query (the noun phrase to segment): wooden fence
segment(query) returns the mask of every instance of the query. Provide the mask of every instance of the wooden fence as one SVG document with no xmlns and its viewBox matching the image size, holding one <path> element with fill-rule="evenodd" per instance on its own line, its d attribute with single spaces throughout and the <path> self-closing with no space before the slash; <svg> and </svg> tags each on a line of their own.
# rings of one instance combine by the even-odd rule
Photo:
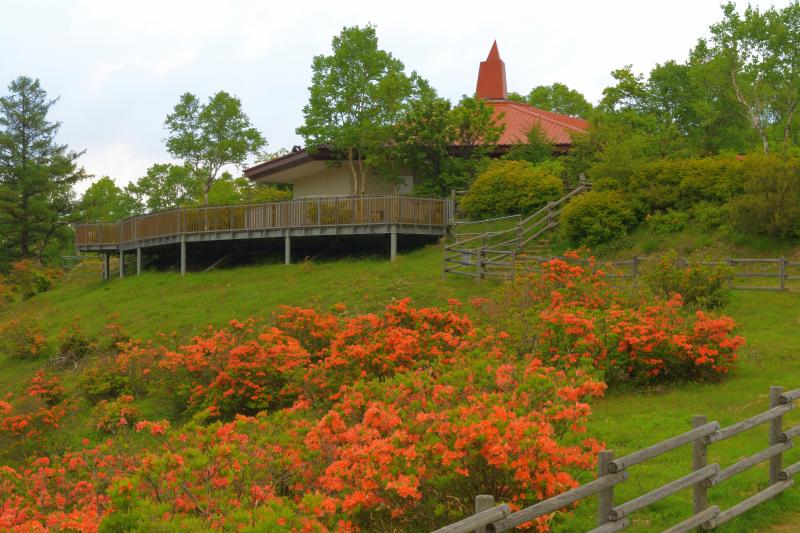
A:
<svg viewBox="0 0 800 533">
<path fill-rule="evenodd" d="M 782 417 L 795 407 L 795 401 L 800 398 L 800 388 L 784 393 L 781 387 L 773 386 L 770 390 L 770 408 L 757 415 L 723 428 L 716 422 L 708 422 L 705 416 L 694 416 L 692 430 L 616 459 L 612 450 L 600 451 L 598 458 L 598 477 L 593 481 L 512 513 L 506 504 L 495 506 L 493 495 L 479 495 L 476 499 L 476 514 L 437 530 L 435 533 L 499 532 L 509 530 L 535 519 L 552 513 L 594 495 L 598 497 L 597 526 L 589 533 L 609 533 L 623 530 L 630 525 L 630 515 L 680 491 L 691 488 L 693 492 L 693 505 L 691 516 L 667 529 L 665 533 L 687 532 L 697 528 L 712 530 L 779 494 L 793 485 L 793 478 L 800 470 L 800 461 L 784 468 L 782 454 L 793 446 L 793 440 L 800 435 L 800 424 L 784 430 Z M 615 503 L 614 487 L 628 479 L 630 468 L 668 452 L 689 445 L 692 450 L 692 472 L 624 503 Z M 769 461 L 768 487 L 723 511 L 719 506 L 709 504 L 709 489 L 764 461 Z M 707 455 L 709 446 L 738 435 L 763 424 L 768 424 L 768 447 L 761 451 L 723 468 L 718 464 L 708 464 Z"/>
<path fill-rule="evenodd" d="M 692 262 L 680 256 L 674 263 L 675 268 L 682 269 L 696 265 L 729 267 L 731 271 L 731 288 L 738 290 L 789 291 L 790 282 L 800 280 L 800 261 L 790 261 L 785 258 L 729 258 L 719 261 L 698 261 Z M 596 261 L 592 263 L 586 259 L 578 259 L 561 256 L 536 256 L 521 254 L 515 257 L 515 264 L 505 261 L 490 263 L 485 266 L 485 277 L 511 277 L 517 273 L 539 271 L 543 263 L 553 259 L 562 259 L 567 261 L 593 265 L 594 269 L 606 269 L 608 278 L 633 280 L 642 276 L 653 263 L 662 260 L 656 257 L 640 258 L 635 256 L 631 259 L 610 261 Z M 768 285 L 757 285 L 751 281 L 760 279 L 773 281 Z M 746 284 L 738 283 L 737 280 L 749 280 Z"/>
<path fill-rule="evenodd" d="M 390 224 L 401 226 L 432 227 L 445 227 L 450 224 L 452 216 L 452 202 L 448 199 L 395 196 L 337 196 L 309 198 L 289 201 L 250 205 L 218 206 L 178 209 L 132 217 L 116 223 L 82 224 L 75 226 L 77 246 L 104 245 L 119 245 L 153 238 L 168 237 L 182 234 L 305 228 L 311 228 Z"/>
</svg>

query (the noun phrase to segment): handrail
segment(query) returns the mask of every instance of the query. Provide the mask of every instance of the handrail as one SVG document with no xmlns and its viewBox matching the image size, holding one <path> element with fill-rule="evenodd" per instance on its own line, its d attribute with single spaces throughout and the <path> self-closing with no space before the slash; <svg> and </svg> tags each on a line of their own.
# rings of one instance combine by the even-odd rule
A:
<svg viewBox="0 0 800 533">
<path fill-rule="evenodd" d="M 75 225 L 76 246 L 113 246 L 155 238 L 168 237 L 185 234 L 238 231 L 275 230 L 312 227 L 332 227 L 389 224 L 401 226 L 446 227 L 452 224 L 452 200 L 448 198 L 430 198 L 394 195 L 340 196 L 318 197 L 279 202 L 172 209 L 130 217 L 113 223 L 84 223 Z"/>
</svg>

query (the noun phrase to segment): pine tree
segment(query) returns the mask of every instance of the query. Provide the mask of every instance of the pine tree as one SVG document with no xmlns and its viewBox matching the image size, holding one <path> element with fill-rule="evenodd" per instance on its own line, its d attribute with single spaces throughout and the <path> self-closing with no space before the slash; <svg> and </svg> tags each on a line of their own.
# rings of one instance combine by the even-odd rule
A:
<svg viewBox="0 0 800 533">
<path fill-rule="evenodd" d="M 22 75 L 9 84 L 7 96 L 0 97 L 0 268 L 9 261 L 22 258 L 44 259 L 54 246 L 65 244 L 69 236 L 69 216 L 74 206 L 74 184 L 87 177 L 84 169 L 78 167 L 77 160 L 83 153 L 70 150 L 66 145 L 57 144 L 55 138 L 61 123 L 48 121 L 48 112 L 58 99 L 50 99 L 38 81 Z"/>
</svg>

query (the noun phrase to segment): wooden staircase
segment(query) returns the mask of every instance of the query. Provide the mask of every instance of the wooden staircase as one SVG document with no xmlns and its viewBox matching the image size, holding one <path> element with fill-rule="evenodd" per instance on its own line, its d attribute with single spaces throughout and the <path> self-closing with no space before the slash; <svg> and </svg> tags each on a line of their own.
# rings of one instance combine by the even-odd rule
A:
<svg viewBox="0 0 800 533">
<path fill-rule="evenodd" d="M 541 209 L 526 217 L 518 215 L 473 221 L 455 222 L 453 226 L 454 241 L 444 246 L 443 277 L 449 274 L 473 277 L 477 279 L 490 278 L 514 278 L 519 263 L 534 257 L 549 255 L 550 245 L 549 235 L 560 224 L 560 216 L 566 204 L 573 198 L 591 189 L 591 184 L 582 177 L 577 187 L 556 201 L 550 202 Z M 469 227 L 484 227 L 493 225 L 497 228 L 489 231 L 469 231 Z"/>
</svg>

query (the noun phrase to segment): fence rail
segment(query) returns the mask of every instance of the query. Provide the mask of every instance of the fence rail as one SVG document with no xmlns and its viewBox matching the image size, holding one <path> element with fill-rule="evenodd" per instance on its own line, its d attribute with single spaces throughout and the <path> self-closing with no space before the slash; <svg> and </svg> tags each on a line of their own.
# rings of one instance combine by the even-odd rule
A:
<svg viewBox="0 0 800 533">
<path fill-rule="evenodd" d="M 712 530 L 768 500 L 772 499 L 793 485 L 793 477 L 800 472 L 800 461 L 784 468 L 782 454 L 793 446 L 793 438 L 800 435 L 800 424 L 783 430 L 783 415 L 794 407 L 794 403 L 800 396 L 800 388 L 784 393 L 782 387 L 774 386 L 770 389 L 770 409 L 760 414 L 724 428 L 718 422 L 707 422 L 706 416 L 695 416 L 692 421 L 693 429 L 681 434 L 615 460 L 613 451 L 603 450 L 598 455 L 598 479 L 510 514 L 506 505 L 494 506 L 493 495 L 479 495 L 476 500 L 476 514 L 437 530 L 433 533 L 497 532 L 509 530 L 535 519 L 549 514 L 592 496 L 598 495 L 598 509 L 597 526 L 589 533 L 606 533 L 624 530 L 630 525 L 629 516 L 673 494 L 691 488 L 693 492 L 693 505 L 691 516 L 667 529 L 664 533 L 683 533 L 697 528 Z M 615 504 L 614 487 L 628 479 L 630 467 L 643 463 L 667 452 L 681 448 L 692 444 L 692 471 L 680 478 L 667 483 L 629 501 Z M 768 487 L 725 510 L 708 502 L 708 489 L 768 460 L 769 461 Z M 716 463 L 707 464 L 708 447 L 714 443 L 733 437 L 764 424 L 768 424 L 768 447 L 725 468 Z"/>
<path fill-rule="evenodd" d="M 77 246 L 116 246 L 149 239 L 189 234 L 224 232 L 381 225 L 385 224 L 420 227 L 447 227 L 451 224 L 453 205 L 451 199 L 425 198 L 402 196 L 337 196 L 333 197 L 320 197 L 262 204 L 176 209 L 132 217 L 116 223 L 78 224 L 75 228 Z"/>
</svg>

